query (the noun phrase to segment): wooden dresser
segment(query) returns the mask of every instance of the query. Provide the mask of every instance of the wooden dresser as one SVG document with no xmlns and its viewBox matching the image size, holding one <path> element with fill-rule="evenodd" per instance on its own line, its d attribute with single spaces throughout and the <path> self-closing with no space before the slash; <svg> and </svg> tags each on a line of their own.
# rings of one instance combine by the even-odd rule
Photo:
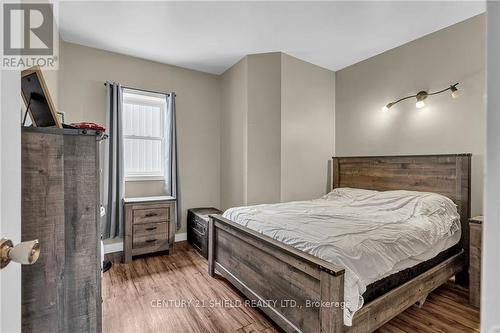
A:
<svg viewBox="0 0 500 333">
<path fill-rule="evenodd" d="M 482 235 L 482 230 L 483 216 L 480 216 L 469 219 L 470 235 L 470 254 L 469 277 L 469 300 L 470 304 L 476 307 L 480 307 L 481 281 L 481 257 Z"/>
<path fill-rule="evenodd" d="M 87 130 L 44 128 L 22 128 L 22 241 L 38 239 L 40 243 L 40 258 L 34 265 L 22 265 L 22 332 L 101 332 L 101 271 L 100 238 L 98 149 L 98 132 Z"/>
<path fill-rule="evenodd" d="M 153 197 L 124 198 L 125 224 L 124 255 L 124 262 L 130 262 L 133 256 L 158 252 L 168 250 L 170 254 L 173 249 L 174 240 L 176 228 L 176 203 L 175 198 L 167 196 L 157 196 Z"/>
</svg>

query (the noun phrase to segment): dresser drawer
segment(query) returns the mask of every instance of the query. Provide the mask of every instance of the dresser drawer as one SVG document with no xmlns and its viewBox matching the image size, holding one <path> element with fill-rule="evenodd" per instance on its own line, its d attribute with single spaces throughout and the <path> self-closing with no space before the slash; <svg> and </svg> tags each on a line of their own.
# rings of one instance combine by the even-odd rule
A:
<svg viewBox="0 0 500 333">
<path fill-rule="evenodd" d="M 156 208 L 134 209 L 133 212 L 133 223 L 138 224 L 156 222 L 164 222 L 169 220 L 170 207 L 166 207 L 164 208 Z"/>
<path fill-rule="evenodd" d="M 140 236 L 133 235 L 132 249 L 148 248 L 156 248 L 163 245 L 168 242 L 168 239 L 166 231 L 165 233 L 158 233 Z"/>
<path fill-rule="evenodd" d="M 133 226 L 133 233 L 134 237 L 137 237 L 151 235 L 164 233 L 168 234 L 168 223 L 166 222 L 157 222 L 153 223 L 145 223 L 137 224 Z"/>
</svg>

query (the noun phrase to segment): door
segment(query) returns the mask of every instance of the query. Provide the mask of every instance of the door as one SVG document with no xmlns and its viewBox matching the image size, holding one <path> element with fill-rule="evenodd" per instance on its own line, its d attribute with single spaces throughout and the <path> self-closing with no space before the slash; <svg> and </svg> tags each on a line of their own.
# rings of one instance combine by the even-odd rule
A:
<svg viewBox="0 0 500 333">
<path fill-rule="evenodd" d="M 21 146 L 20 113 L 21 106 L 20 91 L 20 72 L 12 70 L 0 70 L 0 238 L 10 238 L 15 245 L 21 241 Z M 21 265 L 13 262 L 0 271 L 0 332 L 12 333 L 21 331 Z"/>
<path fill-rule="evenodd" d="M 481 288 L 481 332 L 487 332 L 496 333 L 500 332 L 500 318 L 498 309 L 500 308 L 500 286 L 499 282 L 500 270 L 500 194 L 499 190 L 500 186 L 500 78 L 500 3 L 496 1 L 488 1 L 487 45 L 487 131 L 485 197 L 485 220 L 483 224 L 483 230 Z"/>
</svg>

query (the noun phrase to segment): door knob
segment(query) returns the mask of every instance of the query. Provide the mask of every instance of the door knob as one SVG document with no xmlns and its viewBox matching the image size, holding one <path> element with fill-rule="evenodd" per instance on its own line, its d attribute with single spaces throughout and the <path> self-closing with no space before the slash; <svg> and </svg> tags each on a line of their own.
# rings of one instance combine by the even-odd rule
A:
<svg viewBox="0 0 500 333">
<path fill-rule="evenodd" d="M 14 246 L 11 240 L 3 238 L 0 241 L 0 269 L 3 268 L 9 264 L 11 260 L 18 263 L 26 265 L 30 265 L 35 263 L 39 257 L 40 253 L 40 248 L 38 240 L 34 240 L 22 242 Z"/>
</svg>

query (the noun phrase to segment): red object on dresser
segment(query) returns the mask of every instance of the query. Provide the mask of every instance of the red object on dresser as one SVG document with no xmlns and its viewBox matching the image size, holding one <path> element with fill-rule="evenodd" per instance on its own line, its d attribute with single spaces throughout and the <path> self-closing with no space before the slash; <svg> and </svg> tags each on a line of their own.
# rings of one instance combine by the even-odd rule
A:
<svg viewBox="0 0 500 333">
<path fill-rule="evenodd" d="M 101 125 L 95 123 L 87 122 L 81 122 L 79 123 L 71 123 L 70 126 L 80 129 L 89 129 L 104 132 L 106 131 L 106 128 Z"/>
</svg>

